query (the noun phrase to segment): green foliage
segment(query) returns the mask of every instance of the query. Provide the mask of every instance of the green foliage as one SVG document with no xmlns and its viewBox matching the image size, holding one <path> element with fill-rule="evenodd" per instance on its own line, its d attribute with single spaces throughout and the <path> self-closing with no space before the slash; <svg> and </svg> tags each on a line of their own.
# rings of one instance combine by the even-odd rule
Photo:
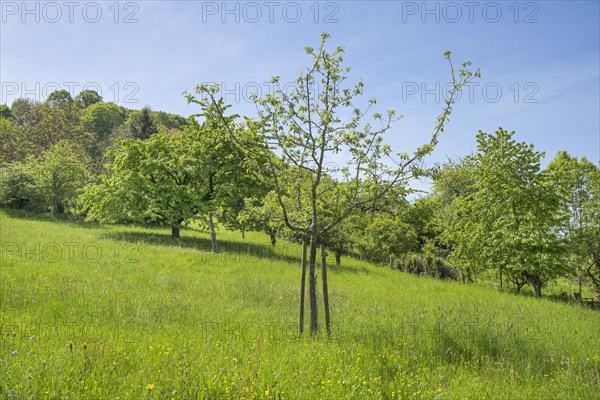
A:
<svg viewBox="0 0 600 400">
<path fill-rule="evenodd" d="M 93 142 L 93 136 L 85 130 L 81 118 L 81 111 L 74 104 L 70 103 L 60 106 L 53 106 L 47 103 L 35 103 L 21 102 L 19 108 L 24 113 L 14 114 L 14 127 L 11 134 L 10 147 L 8 151 L 10 161 L 19 161 L 30 155 L 40 156 L 54 145 L 63 140 L 67 140 L 79 144 L 88 151 L 91 147 Z"/>
<path fill-rule="evenodd" d="M 177 238 L 180 226 L 198 215 L 214 211 L 231 199 L 244 198 L 243 189 L 250 186 L 241 154 L 227 140 L 223 140 L 223 135 L 208 118 L 202 125 L 197 124 L 186 127 L 181 133 L 159 132 L 144 140 L 128 139 L 118 140 L 116 146 L 108 151 L 108 156 L 111 161 L 108 166 L 109 174 L 103 177 L 101 184 L 89 186 L 81 197 L 81 211 L 86 212 L 88 219 L 105 222 L 132 221 L 142 223 L 158 223 L 173 228 L 173 236 Z"/>
<path fill-rule="evenodd" d="M 31 118 L 31 110 L 36 103 L 29 99 L 23 98 L 15 99 L 11 105 L 11 109 L 12 119 L 15 125 L 20 126 L 26 125 L 30 122 Z"/>
<path fill-rule="evenodd" d="M 9 208 L 39 211 L 44 211 L 44 200 L 40 192 L 36 178 L 32 170 L 22 163 L 13 163 L 0 167 L 0 206 Z"/>
<path fill-rule="evenodd" d="M 63 140 L 54 145 L 40 157 L 30 156 L 26 160 L 27 167 L 35 177 L 36 187 L 46 204 L 50 206 L 55 213 L 63 213 L 67 207 L 71 206 L 77 196 L 77 191 L 88 183 L 91 159 L 80 145 L 69 141 Z"/>
<path fill-rule="evenodd" d="M 186 118 L 182 116 L 175 114 L 169 113 L 162 111 L 152 111 L 151 115 L 154 123 L 158 126 L 162 126 L 167 129 L 181 129 L 189 123 Z"/>
<path fill-rule="evenodd" d="M 154 134 L 158 132 L 158 129 L 152 117 L 152 112 L 149 107 L 144 107 L 138 112 L 134 112 L 129 116 L 129 120 L 128 125 L 130 129 L 130 133 L 133 138 L 142 140 L 150 138 Z"/>
<path fill-rule="evenodd" d="M 561 231 L 567 242 L 570 256 L 571 274 L 578 280 L 583 281 L 586 277 L 591 280 L 595 287 L 600 288 L 600 168 L 585 158 L 572 157 L 566 151 L 560 151 L 546 168 L 549 183 L 554 191 L 560 194 Z"/>
<path fill-rule="evenodd" d="M 46 103 L 52 106 L 56 106 L 60 107 L 73 105 L 73 99 L 69 91 L 63 89 L 61 90 L 57 90 L 51 93 L 47 96 Z"/>
<path fill-rule="evenodd" d="M 94 90 L 82 90 L 79 94 L 75 96 L 74 103 L 81 109 L 85 109 L 94 104 L 102 102 L 102 97 Z"/>
<path fill-rule="evenodd" d="M 94 158 L 98 158 L 103 155 L 107 147 L 112 144 L 110 140 L 112 132 L 124 123 L 126 118 L 123 108 L 113 103 L 97 102 L 87 107 L 82 113 L 82 120 L 85 131 L 93 134 L 94 138 L 94 144 L 91 153 Z"/>
<path fill-rule="evenodd" d="M 480 131 L 477 136 L 478 150 L 476 155 L 468 157 L 463 163 L 449 166 L 446 177 L 444 172 L 438 173 L 436 183 L 444 209 L 442 228 L 446 239 L 452 243 L 454 250 L 451 257 L 458 265 L 467 266 L 467 272 L 483 268 L 493 268 L 505 273 L 519 285 L 523 279 L 533 285 L 537 295 L 541 296 L 541 287 L 550 280 L 564 273 L 563 244 L 557 231 L 559 198 L 549 185 L 545 175 L 540 172 L 540 163 L 543 153 L 536 152 L 532 145 L 516 142 L 513 138 L 515 132 L 509 133 L 501 128 L 492 135 Z"/>
<path fill-rule="evenodd" d="M 0 117 L 0 164 L 5 163 L 11 161 L 12 157 L 9 153 L 10 149 L 15 145 L 13 145 L 14 135 L 14 129 L 12 121 L 8 119 Z"/>
<path fill-rule="evenodd" d="M 403 210 L 401 214 L 402 220 L 411 225 L 415 232 L 421 249 L 428 243 L 432 244 L 437 238 L 433 221 L 437 210 L 436 205 L 431 197 L 423 197 L 415 200 Z"/>
<path fill-rule="evenodd" d="M 131 139 L 119 140 L 114 148 L 108 150 L 108 156 L 111 160 L 108 176 L 103 176 L 101 184 L 88 186 L 81 198 L 83 210 L 87 212 L 87 219 L 105 222 L 130 221 L 142 223 L 159 223 L 171 227 L 179 228 L 181 224 L 187 222 L 201 211 L 201 199 L 206 195 L 206 189 L 202 184 L 204 172 L 201 165 L 190 153 L 188 135 L 173 137 L 165 133 L 158 133 L 143 141 Z"/>
<path fill-rule="evenodd" d="M 10 108 L 6 105 L 2 104 L 0 104 L 0 118 L 5 119 L 10 119 L 12 116 Z"/>
<path fill-rule="evenodd" d="M 403 221 L 398 217 L 391 216 L 386 214 L 380 214 L 371 220 L 363 233 L 364 237 L 360 245 L 363 249 L 363 253 L 370 259 L 379 262 L 388 262 L 391 269 L 395 266 L 395 262 L 396 258 L 409 252 L 417 250 L 418 244 L 417 235 L 412 226 Z"/>
</svg>

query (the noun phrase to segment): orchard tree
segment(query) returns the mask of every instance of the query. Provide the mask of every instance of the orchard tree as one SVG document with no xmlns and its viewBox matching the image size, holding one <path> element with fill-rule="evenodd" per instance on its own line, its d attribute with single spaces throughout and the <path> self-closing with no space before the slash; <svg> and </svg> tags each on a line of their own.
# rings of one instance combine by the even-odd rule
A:
<svg viewBox="0 0 600 400">
<path fill-rule="evenodd" d="M 111 161 L 108 166 L 109 174 L 102 177 L 102 184 L 88 186 L 83 194 L 80 210 L 86 213 L 88 219 L 104 222 L 132 221 L 142 223 L 157 223 L 170 227 L 172 238 L 179 238 L 181 226 L 202 214 L 212 218 L 212 213 L 232 196 L 238 196 L 240 187 L 248 187 L 241 181 L 246 178 L 243 159 L 238 156 L 242 153 L 223 139 L 223 131 L 213 130 L 214 125 L 208 122 L 187 127 L 181 132 L 160 132 L 145 140 L 126 139 L 117 141 L 116 146 L 108 150 L 107 155 Z M 211 230 L 213 242 L 213 251 L 219 252 L 213 226 Z"/>
<path fill-rule="evenodd" d="M 37 185 L 38 183 L 34 174 L 24 163 L 18 163 L 16 162 L 0 166 L 0 205 L 7 208 L 22 209 L 40 211 L 44 211 L 44 200 Z"/>
<path fill-rule="evenodd" d="M 80 210 L 86 213 L 86 219 L 111 223 L 123 221 L 142 223 L 157 223 L 170 227 L 172 238 L 179 238 L 181 226 L 201 212 L 201 199 L 205 195 L 204 188 L 201 184 L 204 172 L 200 165 L 188 152 L 186 136 L 174 137 L 161 132 L 144 141 L 130 139 L 118 140 L 116 146 L 108 150 L 107 155 L 110 161 L 108 165 L 109 174 L 103 176 L 100 184 L 87 186 L 82 196 Z"/>
<path fill-rule="evenodd" d="M 283 220 L 279 211 L 279 206 L 275 203 L 273 198 L 269 196 L 271 192 L 261 198 L 253 197 L 244 199 L 244 207 L 240 210 L 238 217 L 239 222 L 245 230 L 251 230 L 263 232 L 269 235 L 272 247 L 276 246 L 278 236 L 280 235 L 284 228 Z"/>
<path fill-rule="evenodd" d="M 469 222 L 475 220 L 470 204 L 470 199 L 477 190 L 476 181 L 473 172 L 476 165 L 476 160 L 474 154 L 455 160 L 449 160 L 443 164 L 439 164 L 430 171 L 433 182 L 432 199 L 435 211 L 432 220 L 433 228 L 439 239 L 441 247 L 446 248 L 450 253 L 450 257 L 453 263 L 461 272 L 463 282 L 472 281 L 473 275 L 486 268 L 494 268 L 487 263 L 487 259 L 470 243 L 478 239 L 474 236 L 465 233 Z M 500 283 L 501 289 L 503 284 L 502 275 L 503 268 L 499 266 Z"/>
<path fill-rule="evenodd" d="M 410 252 L 418 250 L 418 244 L 417 235 L 413 227 L 397 216 L 395 217 L 388 214 L 380 214 L 371 220 L 364 232 L 362 241 L 360 245 L 366 255 L 371 259 L 380 262 L 388 262 L 389 268 L 394 268 L 395 264 L 397 258 Z"/>
<path fill-rule="evenodd" d="M 571 273 L 579 282 L 581 295 L 581 286 L 584 278 L 589 278 L 600 293 L 600 168 L 584 157 L 579 159 L 570 155 L 565 151 L 560 151 L 548 165 L 547 170 L 549 181 L 555 192 L 560 193 L 560 211 L 563 216 L 561 230 L 567 242 L 570 257 Z"/>
<path fill-rule="evenodd" d="M 268 148 L 258 154 L 245 150 L 249 155 L 265 157 L 268 173 L 272 177 L 276 195 L 286 227 L 308 241 L 309 247 L 308 265 L 309 269 L 310 330 L 312 335 L 318 332 L 316 274 L 317 250 L 327 232 L 353 213 L 374 203 L 396 185 L 404 185 L 423 158 L 433 150 L 448 119 L 456 96 L 464 84 L 480 73 L 469 71 L 470 62 L 465 62 L 456 75 L 451 63 L 453 85 L 448 94 L 445 106 L 438 120 L 428 143 L 418 148 L 412 155 L 407 153 L 394 153 L 389 145 L 385 144 L 383 137 L 397 119 L 396 113 L 390 110 L 385 115 L 375 112 L 371 114 L 373 124 L 365 121 L 377 101 L 369 100 L 365 111 L 355 106 L 364 89 L 363 81 L 351 86 L 346 83 L 349 68 L 343 66 L 344 48 L 338 47 L 331 52 L 325 47 L 329 34 L 322 33 L 319 48 L 305 47 L 306 53 L 312 58 L 308 68 L 295 79 L 296 86 L 289 91 L 279 87 L 280 77 L 272 78 L 275 90 L 263 97 L 253 97 L 258 111 L 257 117 L 246 121 L 249 128 Z M 200 85 L 196 87 L 198 98 L 188 94 L 188 101 L 211 107 L 222 120 L 232 139 L 236 140 L 234 120 L 226 116 L 216 97 L 220 89 L 215 85 Z M 289 216 L 297 206 L 283 200 L 290 188 L 296 188 L 290 197 L 309 203 L 309 219 L 294 221 Z M 322 268 L 322 277 L 326 329 L 330 332 L 330 320 L 326 269 Z M 335 218 L 325 220 L 319 213 L 318 204 L 321 198 L 327 198 L 329 204 L 334 204 Z M 296 175 L 301 180 L 308 178 L 310 185 L 281 185 L 285 173 L 290 180 Z M 324 189 L 325 175 L 344 183 Z M 339 159 L 340 154 L 346 156 L 339 169 L 332 171 L 328 166 Z M 303 314 L 300 314 L 299 333 L 303 331 Z M 303 173 L 289 174 L 290 168 Z M 446 52 L 445 56 L 450 62 L 450 53 Z M 374 184 L 383 190 L 373 190 Z M 304 297 L 301 291 L 301 302 Z"/>
<path fill-rule="evenodd" d="M 548 281 L 564 274 L 564 247 L 558 231 L 560 221 L 559 208 L 559 198 L 540 169 L 540 162 L 544 153 L 535 151 L 533 145 L 514 141 L 514 133 L 500 128 L 492 135 L 480 131 L 477 136 L 478 153 L 468 159 L 467 164 L 473 166 L 469 172 L 472 180 L 470 187 L 463 188 L 458 184 L 458 190 L 452 189 L 454 196 L 449 206 L 451 211 L 445 227 L 447 236 L 453 243 L 452 259 L 459 264 L 464 263 L 481 268 L 496 268 L 511 279 L 519 292 L 524 283 L 531 283 L 537 296 L 541 297 L 543 285 Z"/>
<path fill-rule="evenodd" d="M 83 148 L 79 144 L 64 140 L 54 145 L 40 157 L 29 156 L 26 162 L 27 166 L 33 174 L 39 192 L 55 213 L 64 213 L 66 206 L 73 205 L 77 194 L 77 190 L 85 186 L 89 179 L 89 168 L 91 160 Z"/>
</svg>

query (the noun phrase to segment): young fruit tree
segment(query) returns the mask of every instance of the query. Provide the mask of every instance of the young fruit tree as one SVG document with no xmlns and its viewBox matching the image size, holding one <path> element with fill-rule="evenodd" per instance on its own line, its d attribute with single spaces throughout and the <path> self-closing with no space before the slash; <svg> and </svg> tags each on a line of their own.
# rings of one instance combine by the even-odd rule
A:
<svg viewBox="0 0 600 400">
<path fill-rule="evenodd" d="M 308 246 L 308 262 L 310 329 L 311 334 L 318 333 L 317 302 L 317 250 L 330 230 L 358 210 L 367 208 L 398 185 L 403 185 L 418 171 L 421 160 L 433 150 L 448 120 L 457 96 L 463 86 L 481 73 L 469 71 L 470 61 L 463 62 L 461 70 L 455 71 L 448 50 L 444 55 L 450 63 L 452 82 L 442 111 L 427 143 L 417 148 L 412 154 L 393 152 L 391 146 L 384 142 L 384 137 L 398 118 L 394 110 L 389 110 L 385 115 L 370 111 L 376 103 L 375 99 L 369 100 L 362 111 L 357 105 L 365 89 L 362 80 L 352 86 L 346 82 L 350 68 L 343 66 L 344 47 L 337 47 L 331 52 L 327 47 L 328 34 L 323 33 L 318 48 L 306 47 L 306 52 L 311 60 L 306 70 L 298 75 L 292 90 L 282 89 L 279 76 L 271 79 L 275 89 L 263 97 L 253 96 L 258 116 L 246 119 L 245 124 L 265 145 L 264 151 L 259 154 L 248 151 L 248 155 L 264 157 L 286 227 L 304 238 Z M 201 84 L 196 87 L 198 97 L 188 94 L 188 101 L 213 110 L 222 120 L 233 140 L 237 142 L 235 120 L 225 115 L 218 96 L 218 85 Z M 322 261 L 322 275 L 325 322 L 328 334 L 330 330 L 327 278 L 327 271 Z M 289 217 L 304 203 L 308 204 L 308 218 L 298 219 Z M 299 332 L 303 332 L 303 304 L 301 304 Z M 324 219 L 319 209 L 325 209 L 330 215 Z M 297 204 L 291 205 L 285 198 L 296 199 Z M 328 184 L 333 179 L 341 184 L 336 185 Z M 293 182 L 295 175 L 299 180 L 298 185 Z M 301 172 L 289 174 L 294 169 Z M 303 184 L 306 178 L 310 184 Z"/>
</svg>

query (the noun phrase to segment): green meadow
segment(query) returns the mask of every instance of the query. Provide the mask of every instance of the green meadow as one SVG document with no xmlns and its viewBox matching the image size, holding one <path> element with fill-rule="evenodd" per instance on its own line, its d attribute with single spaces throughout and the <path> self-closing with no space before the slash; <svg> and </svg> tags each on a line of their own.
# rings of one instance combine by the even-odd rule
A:
<svg viewBox="0 0 600 400">
<path fill-rule="evenodd" d="M 184 228 L 181 239 L 172 240 L 168 229 L 100 225 L 64 220 L 39 215 L 2 213 L 0 237 L 2 248 L 0 272 L 0 399 L 522 399 L 597 399 L 600 392 L 600 312 L 576 305 L 506 293 L 490 288 L 418 277 L 350 258 L 342 258 L 342 266 L 330 265 L 329 280 L 333 334 L 297 337 L 300 273 L 300 247 L 282 240 L 272 249 L 267 235 L 218 230 L 221 254 L 211 254 L 209 234 L 198 229 Z"/>
</svg>

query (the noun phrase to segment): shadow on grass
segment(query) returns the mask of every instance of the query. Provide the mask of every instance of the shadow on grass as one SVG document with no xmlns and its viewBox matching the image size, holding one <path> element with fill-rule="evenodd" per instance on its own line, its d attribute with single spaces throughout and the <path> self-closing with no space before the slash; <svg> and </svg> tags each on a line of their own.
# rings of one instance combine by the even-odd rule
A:
<svg viewBox="0 0 600 400">
<path fill-rule="evenodd" d="M 358 274 L 371 275 L 374 273 L 373 270 L 363 267 L 354 266 L 350 265 L 342 259 L 341 265 L 336 265 L 335 262 L 331 263 L 329 262 L 327 263 L 328 271 L 336 273 L 343 273 L 348 272 Z M 320 263 L 319 266 L 320 269 Z"/>
<path fill-rule="evenodd" d="M 111 226 L 132 227 L 139 227 L 147 232 L 106 231 L 100 236 L 106 239 L 119 240 L 134 243 L 141 242 L 154 245 L 188 248 L 210 253 L 212 249 L 211 239 L 194 236 L 186 236 L 185 231 L 203 234 L 208 234 L 206 230 L 200 228 L 190 227 L 182 228 L 183 236 L 179 239 L 172 239 L 170 235 L 162 232 L 166 229 L 162 226 L 154 225 L 120 224 Z M 260 244 L 249 242 L 218 239 L 221 260 L 229 262 L 238 262 L 249 261 L 254 263 L 257 259 L 286 262 L 299 265 L 301 262 L 299 244 L 279 242 L 274 249 L 270 244 Z M 105 225 L 94 222 L 86 222 L 81 217 L 70 214 L 56 214 L 48 212 L 38 212 L 10 209 L 0 209 L 0 212 L 11 218 L 34 221 L 64 224 L 73 227 L 92 229 L 105 229 Z M 328 270 L 334 273 L 350 273 L 371 275 L 373 271 L 367 268 L 350 265 L 343 258 L 341 267 L 332 262 L 328 262 Z M 317 258 L 317 269 L 320 269 L 320 258 L 318 253 Z M 327 261 L 334 261 L 332 256 Z M 156 230 L 156 232 L 148 232 L 148 230 Z"/>
<path fill-rule="evenodd" d="M 219 254 L 215 257 L 220 257 L 221 261 L 236 263 L 245 262 L 252 264 L 258 259 L 273 262 L 286 262 L 300 266 L 301 261 L 298 245 L 293 243 L 278 243 L 275 248 L 268 244 L 260 244 L 249 242 L 221 239 L 217 237 L 219 249 Z M 206 253 L 212 253 L 212 244 L 209 238 L 185 235 L 186 230 L 205 233 L 201 230 L 185 227 L 182 231 L 183 235 L 178 239 L 171 238 L 170 234 L 154 232 L 107 232 L 102 235 L 102 238 L 133 243 L 142 243 L 154 245 L 194 249 Z M 328 270 L 334 273 L 346 273 L 371 274 L 374 272 L 367 268 L 345 265 L 338 266 L 328 263 Z M 318 258 L 317 269 L 320 269 L 320 258 Z"/>
<path fill-rule="evenodd" d="M 103 226 L 95 222 L 85 222 L 81 217 L 70 214 L 57 214 L 49 212 L 37 212 L 4 208 L 0 208 L 0 213 L 4 214 L 10 218 L 42 222 L 50 222 L 70 225 L 74 227 L 89 228 L 97 229 Z"/>
<path fill-rule="evenodd" d="M 218 238 L 219 256 L 232 262 L 239 262 L 260 259 L 293 263 L 299 265 L 301 261 L 299 257 L 291 253 L 296 253 L 296 249 L 293 245 L 285 246 L 278 246 L 274 249 L 268 244 L 263 245 L 249 242 L 243 242 L 219 239 Z M 212 244 L 210 239 L 192 236 L 182 236 L 178 239 L 174 239 L 168 234 L 145 232 L 108 232 L 102 235 L 106 239 L 125 241 L 136 243 L 194 249 L 203 252 L 212 252 Z M 183 232 L 189 229 L 186 228 Z"/>
<path fill-rule="evenodd" d="M 396 330 L 390 331 L 389 327 L 366 329 L 358 334 L 350 334 L 349 339 L 355 342 L 375 345 L 383 349 L 398 350 L 403 349 L 409 353 L 404 356 L 411 360 L 414 349 L 421 349 L 421 356 L 433 364 L 468 366 L 475 368 L 487 368 L 497 366 L 503 366 L 522 371 L 528 368 L 533 368 L 540 374 L 550 374 L 561 368 L 560 364 L 551 362 L 544 341 L 545 333 L 542 328 L 528 326 L 524 323 L 516 322 L 512 324 L 482 323 L 476 319 L 470 322 L 468 317 L 460 320 L 444 322 L 440 321 L 433 324 L 407 321 L 396 326 Z M 378 365 L 382 378 L 394 379 L 397 362 L 392 359 L 382 358 Z M 415 366 L 420 366 L 421 360 L 414 358 Z"/>
</svg>

